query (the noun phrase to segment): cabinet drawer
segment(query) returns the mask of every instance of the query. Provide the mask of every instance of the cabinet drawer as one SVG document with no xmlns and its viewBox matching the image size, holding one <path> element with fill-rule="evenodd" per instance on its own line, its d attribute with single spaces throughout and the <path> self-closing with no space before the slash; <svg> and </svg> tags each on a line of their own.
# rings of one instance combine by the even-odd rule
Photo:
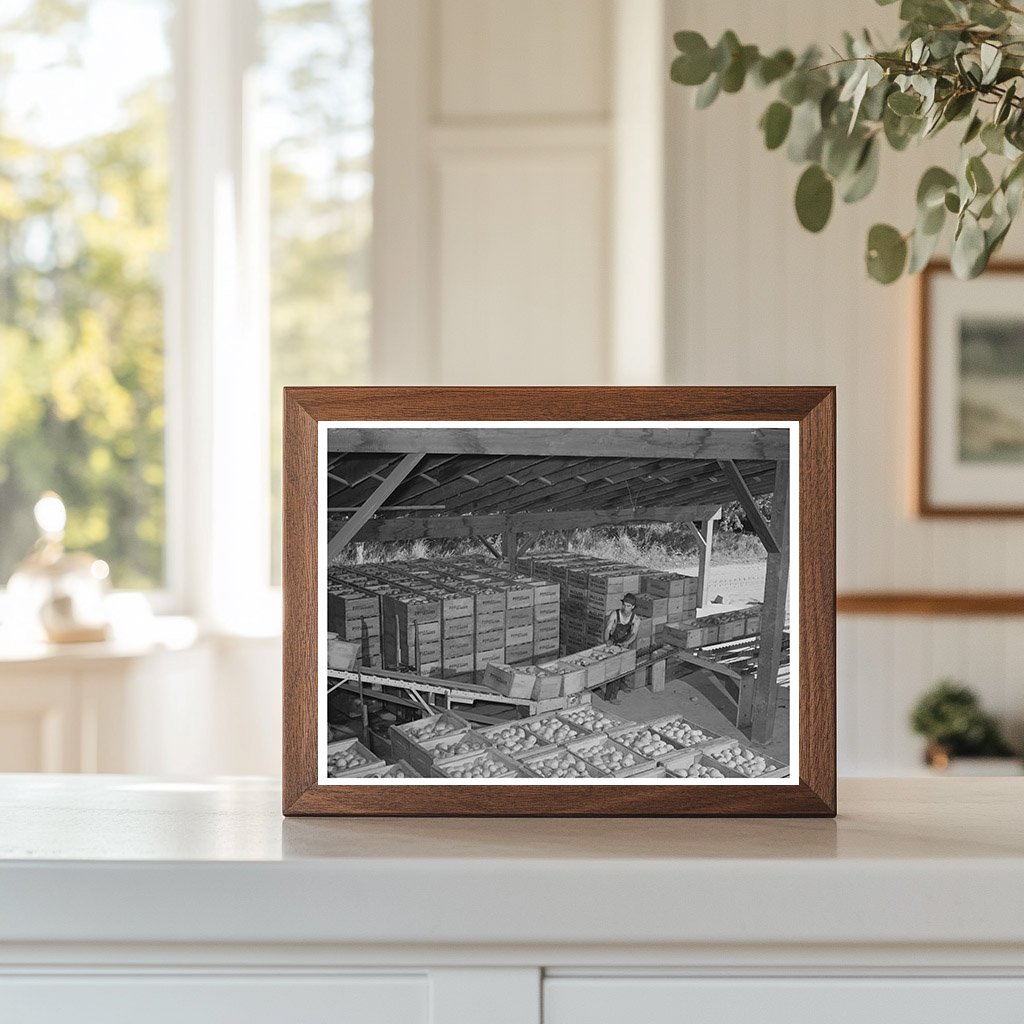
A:
<svg viewBox="0 0 1024 1024">
<path fill-rule="evenodd" d="M 428 1024 L 428 983 L 425 975 L 270 976 L 148 975 L 47 976 L 0 977 L 0 1020 L 29 1024 L 54 1024 L 57 1020 L 80 1024 L 121 1024 L 128 1021 L 143 1021 L 147 1024 L 292 1024 L 297 1021 L 329 1021 L 333 1024 Z"/>
<path fill-rule="evenodd" d="M 820 1024 L 942 1024 L 984 1020 L 986 1024 L 1020 1024 L 1024 1016 L 1024 978 L 901 979 L 799 978 L 786 979 L 645 977 L 631 978 L 560 977 L 549 977 L 544 984 L 544 1024 L 621 1024 L 625 1021 L 755 1021 L 759 1024 L 798 1024 L 804 1020 Z"/>
</svg>

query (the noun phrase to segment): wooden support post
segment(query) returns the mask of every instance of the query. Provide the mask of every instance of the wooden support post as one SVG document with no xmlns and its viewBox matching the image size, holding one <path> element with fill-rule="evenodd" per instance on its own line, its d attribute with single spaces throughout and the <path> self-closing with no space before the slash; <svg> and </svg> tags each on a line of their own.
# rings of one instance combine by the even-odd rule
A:
<svg viewBox="0 0 1024 1024">
<path fill-rule="evenodd" d="M 773 738 L 778 696 L 778 679 L 785 622 L 790 566 L 789 494 L 790 472 L 789 461 L 777 462 L 771 521 L 771 533 L 779 542 L 777 551 L 768 553 L 758 659 L 752 702 L 751 740 L 764 745 Z"/>
<path fill-rule="evenodd" d="M 514 571 L 516 567 L 516 548 L 517 536 L 510 526 L 507 525 L 502 535 L 502 553 L 506 562 L 506 566 L 509 571 Z"/>
<path fill-rule="evenodd" d="M 366 523 L 370 521 L 386 500 L 404 481 L 412 470 L 425 456 L 421 453 L 413 453 L 404 456 L 366 500 L 358 511 L 345 521 L 328 543 L 327 558 L 329 563 L 352 541 Z"/>
<path fill-rule="evenodd" d="M 699 555 L 698 568 L 697 608 L 703 608 L 708 604 L 709 596 L 709 574 L 712 550 L 714 526 L 715 520 L 711 519 L 700 523 L 697 527 L 701 540 Z"/>
<path fill-rule="evenodd" d="M 725 473 L 748 520 L 769 554 L 779 554 L 779 535 L 775 527 L 774 510 L 771 525 L 765 520 L 741 473 L 733 461 L 720 459 L 719 464 Z M 785 465 L 787 481 L 788 479 L 788 461 L 779 460 L 777 467 Z M 778 492 L 778 483 L 779 479 L 777 470 L 776 477 L 776 495 Z"/>
</svg>

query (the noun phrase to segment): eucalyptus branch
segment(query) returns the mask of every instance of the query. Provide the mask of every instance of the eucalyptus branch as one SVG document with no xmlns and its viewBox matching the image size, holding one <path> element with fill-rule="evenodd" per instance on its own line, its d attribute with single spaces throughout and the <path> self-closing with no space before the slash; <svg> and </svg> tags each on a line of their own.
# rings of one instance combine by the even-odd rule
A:
<svg viewBox="0 0 1024 1024">
<path fill-rule="evenodd" d="M 673 62 L 670 76 L 682 85 L 697 87 L 696 106 L 706 108 L 722 93 L 735 93 L 751 81 L 776 93 L 758 123 L 768 150 L 784 147 L 790 160 L 804 166 L 794 197 L 799 222 L 810 231 L 821 231 L 830 219 L 837 194 L 846 203 L 861 201 L 874 189 L 880 170 L 879 151 L 884 143 L 899 152 L 960 120 L 965 125 L 958 167 L 930 167 L 917 188 L 915 225 L 908 232 L 878 223 L 867 233 L 866 268 L 882 284 L 922 269 L 932 257 L 948 220 L 953 220 L 952 267 L 961 278 L 982 273 L 992 254 L 998 250 L 1024 199 L 1024 28 L 1012 16 L 1024 16 L 1024 10 L 1008 0 L 990 0 L 989 5 L 965 0 L 901 0 L 899 11 L 902 24 L 896 49 L 875 48 L 866 32 L 860 40 L 846 34 L 843 49 L 831 48 L 837 59 L 823 62 L 816 47 L 797 57 L 787 49 L 766 55 L 728 30 L 713 47 L 699 33 L 683 31 L 674 36 L 679 54 Z"/>
</svg>

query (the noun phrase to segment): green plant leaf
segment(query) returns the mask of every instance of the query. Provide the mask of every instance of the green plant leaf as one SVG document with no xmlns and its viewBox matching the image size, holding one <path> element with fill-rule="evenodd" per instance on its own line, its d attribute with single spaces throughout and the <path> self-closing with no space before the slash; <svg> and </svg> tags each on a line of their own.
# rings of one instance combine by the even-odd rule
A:
<svg viewBox="0 0 1024 1024">
<path fill-rule="evenodd" d="M 789 131 L 793 112 L 791 107 L 780 101 L 774 101 L 766 110 L 762 116 L 760 125 L 764 133 L 766 149 L 773 150 L 779 148 L 784 142 Z"/>
<path fill-rule="evenodd" d="M 784 49 L 780 49 L 770 56 L 762 57 L 753 69 L 753 77 L 758 84 L 763 87 L 783 78 L 791 71 L 795 64 L 795 57 L 791 51 Z"/>
<path fill-rule="evenodd" d="M 959 212 L 960 206 L 960 200 L 958 194 L 955 192 L 947 192 L 944 201 L 944 205 L 948 212 L 956 214 Z"/>
<path fill-rule="evenodd" d="M 961 146 L 966 146 L 978 136 L 984 123 L 975 115 L 970 122 L 961 142 Z"/>
<path fill-rule="evenodd" d="M 737 53 L 741 50 L 742 46 L 736 34 L 731 30 L 726 30 L 712 51 L 711 58 L 712 70 L 720 74 L 729 67 Z"/>
<path fill-rule="evenodd" d="M 803 72 L 797 71 L 787 76 L 780 86 L 779 94 L 780 98 L 792 106 L 797 107 L 807 99 L 807 78 Z"/>
<path fill-rule="evenodd" d="M 951 255 L 951 266 L 955 275 L 962 280 L 973 278 L 983 269 L 986 256 L 986 245 L 985 234 L 979 222 L 969 211 L 964 211 L 957 232 L 954 237 Z"/>
<path fill-rule="evenodd" d="M 944 203 L 947 190 L 956 184 L 957 180 L 953 174 L 941 167 L 934 166 L 927 169 L 920 180 L 917 192 L 916 200 L 919 209 L 925 212 Z"/>
<path fill-rule="evenodd" d="M 721 87 L 723 92 L 734 93 L 742 89 L 748 72 L 759 58 L 759 52 L 755 46 L 743 46 L 734 56 L 732 62 L 721 74 Z"/>
<path fill-rule="evenodd" d="M 975 2 L 970 4 L 968 16 L 971 21 L 975 23 L 991 29 L 998 30 L 1005 28 L 1008 24 L 1008 20 L 1005 14 L 987 2 Z"/>
<path fill-rule="evenodd" d="M 888 284 L 898 279 L 902 273 L 907 260 L 907 245 L 905 240 L 897 229 L 888 224 L 876 224 L 869 231 L 867 241 L 866 265 L 869 275 L 875 280 L 883 284 Z"/>
<path fill-rule="evenodd" d="M 988 195 L 994 190 L 994 183 L 991 175 L 980 156 L 973 156 L 968 161 L 965 173 L 967 180 L 977 194 Z"/>
<path fill-rule="evenodd" d="M 871 137 L 864 143 L 858 160 L 853 173 L 844 187 L 842 193 L 842 198 L 845 203 L 855 203 L 866 197 L 874 187 L 877 181 L 880 163 L 879 154 L 880 148 L 877 137 Z"/>
<path fill-rule="evenodd" d="M 824 228 L 830 217 L 833 203 L 834 191 L 832 182 L 819 165 L 811 164 L 803 173 L 798 181 L 795 197 L 795 205 L 798 218 L 804 228 L 812 232 L 818 232 Z"/>
<path fill-rule="evenodd" d="M 1004 150 L 1005 141 L 1005 134 L 1003 128 L 999 125 L 991 122 L 985 124 L 982 128 L 980 134 L 980 138 L 987 151 L 995 155 L 1002 155 Z"/>
<path fill-rule="evenodd" d="M 711 74 L 711 51 L 705 39 L 701 34 L 691 31 L 675 32 L 674 40 L 680 55 L 673 60 L 670 72 L 671 79 L 681 84 L 691 86 L 703 84 Z"/>
<path fill-rule="evenodd" d="M 787 156 L 794 163 L 817 160 L 820 156 L 822 148 L 822 126 L 819 105 L 813 101 L 806 101 L 794 110 L 788 137 Z"/>
<path fill-rule="evenodd" d="M 920 107 L 920 99 L 914 94 L 897 91 L 895 91 L 889 95 L 887 103 L 889 108 L 893 113 L 901 116 L 910 115 L 917 113 Z"/>
<path fill-rule="evenodd" d="M 694 104 L 697 109 L 705 109 L 711 105 L 720 93 L 720 76 L 717 74 L 712 74 L 705 83 L 700 86 L 697 90 L 694 97 Z"/>
<path fill-rule="evenodd" d="M 916 274 L 926 266 L 932 258 L 941 236 L 941 231 L 928 233 L 919 226 L 914 232 L 911 239 L 907 272 L 911 274 Z"/>
</svg>

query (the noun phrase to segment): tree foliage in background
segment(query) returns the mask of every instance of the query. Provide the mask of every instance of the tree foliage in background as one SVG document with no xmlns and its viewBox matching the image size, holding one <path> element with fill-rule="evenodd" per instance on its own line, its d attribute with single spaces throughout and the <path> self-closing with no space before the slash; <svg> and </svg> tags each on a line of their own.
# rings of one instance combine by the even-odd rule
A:
<svg viewBox="0 0 1024 1024">
<path fill-rule="evenodd" d="M 837 194 L 847 204 L 865 199 L 878 181 L 882 143 L 897 151 L 955 125 L 963 132 L 958 167 L 931 166 L 919 181 L 913 227 L 905 231 L 887 224 L 875 224 L 868 233 L 865 260 L 869 275 L 884 285 L 922 269 L 933 255 L 948 221 L 952 224 L 951 263 L 956 276 L 965 279 L 981 275 L 1020 210 L 1024 181 L 1024 9 L 1010 0 L 900 0 L 899 45 L 878 47 L 866 31 L 858 39 L 846 32 L 840 48 L 827 55 L 814 45 L 798 56 L 786 48 L 767 55 L 727 30 L 713 47 L 698 32 L 680 31 L 674 37 L 679 54 L 671 65 L 672 80 L 696 88 L 696 107 L 705 109 L 722 93 L 736 93 L 749 82 L 773 89 L 776 95 L 758 122 L 769 151 L 784 146 L 789 160 L 806 166 L 796 186 L 795 204 L 798 220 L 808 231 L 819 232 L 828 224 Z M 882 7 L 898 0 L 875 0 Z"/>
<path fill-rule="evenodd" d="M 154 586 L 163 579 L 164 500 L 164 412 L 162 290 L 155 260 L 166 247 L 167 101 L 158 82 L 147 83 L 129 99 L 122 126 L 65 146 L 50 146 L 18 136 L 10 126 L 5 99 L 14 77 L 17 44 L 46 46 L 55 64 L 74 64 L 86 12 L 83 5 L 37 1 L 0 24 L 0 177 L 0 511 L 0 585 L 36 538 L 30 510 L 44 489 L 58 488 L 69 508 L 67 545 L 90 550 L 109 561 L 117 586 Z"/>
<path fill-rule="evenodd" d="M 263 0 L 264 103 L 273 125 L 268 144 L 270 162 L 269 229 L 270 294 L 271 563 L 275 577 L 280 563 L 281 452 L 281 396 L 283 386 L 365 383 L 368 375 L 370 306 L 369 249 L 372 227 L 372 45 L 368 0 Z"/>
</svg>

